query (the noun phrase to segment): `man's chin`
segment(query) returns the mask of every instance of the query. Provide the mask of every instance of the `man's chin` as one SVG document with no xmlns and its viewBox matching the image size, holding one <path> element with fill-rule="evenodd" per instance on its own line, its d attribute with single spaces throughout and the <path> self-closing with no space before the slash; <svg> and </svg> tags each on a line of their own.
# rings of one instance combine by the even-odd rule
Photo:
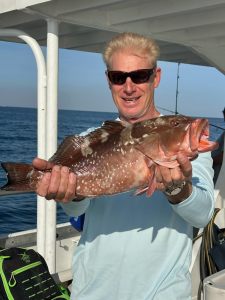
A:
<svg viewBox="0 0 225 300">
<path fill-rule="evenodd" d="M 128 114 L 130 115 L 128 115 L 120 114 L 120 119 L 130 123 L 134 123 L 138 122 L 142 120 L 141 116 L 133 115 Z"/>
</svg>

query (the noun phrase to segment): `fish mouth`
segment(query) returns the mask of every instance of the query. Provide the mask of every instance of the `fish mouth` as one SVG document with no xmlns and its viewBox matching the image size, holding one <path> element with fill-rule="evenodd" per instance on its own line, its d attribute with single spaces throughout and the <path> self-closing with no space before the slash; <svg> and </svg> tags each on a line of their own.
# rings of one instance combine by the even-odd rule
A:
<svg viewBox="0 0 225 300">
<path fill-rule="evenodd" d="M 213 141 L 209 141 L 209 123 L 207 119 L 197 119 L 191 124 L 190 131 L 191 129 L 190 140 L 191 150 L 194 151 L 196 151 L 200 153 L 203 152 L 215 150 L 218 146 L 218 143 Z"/>
</svg>

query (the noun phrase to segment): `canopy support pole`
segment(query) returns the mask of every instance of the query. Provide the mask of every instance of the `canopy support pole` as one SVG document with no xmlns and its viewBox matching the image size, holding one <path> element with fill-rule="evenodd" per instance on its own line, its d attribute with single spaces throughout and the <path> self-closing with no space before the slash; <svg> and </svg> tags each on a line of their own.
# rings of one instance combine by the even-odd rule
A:
<svg viewBox="0 0 225 300">
<path fill-rule="evenodd" d="M 47 133 L 46 137 L 47 153 L 46 152 L 48 160 L 55 152 L 57 148 L 57 133 L 58 111 L 58 105 L 57 101 L 58 91 L 58 22 L 52 19 L 48 19 L 47 22 Z M 56 203 L 54 200 L 46 201 L 46 219 L 45 223 L 46 231 L 46 249 L 45 258 L 48 264 L 49 269 L 50 273 L 55 273 L 56 269 Z"/>
</svg>

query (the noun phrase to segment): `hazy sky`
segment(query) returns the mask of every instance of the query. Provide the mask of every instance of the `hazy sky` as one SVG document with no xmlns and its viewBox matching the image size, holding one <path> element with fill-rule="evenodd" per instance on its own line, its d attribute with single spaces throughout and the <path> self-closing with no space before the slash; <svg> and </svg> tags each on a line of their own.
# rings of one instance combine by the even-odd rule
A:
<svg viewBox="0 0 225 300">
<path fill-rule="evenodd" d="M 100 54 L 96 54 L 70 50 L 60 50 L 59 63 L 59 108 L 77 110 L 106 111 L 116 111 L 104 74 L 105 68 Z M 214 68 L 180 64 L 179 88 L 178 101 L 178 112 L 186 115 L 212 117 L 222 117 L 222 110 L 225 105 L 225 76 Z M 24 45 L 4 42 L 0 42 L 0 106 L 11 106 L 36 107 L 36 64 L 32 52 L 28 46 Z M 173 111 L 175 110 L 176 96 L 177 72 L 177 64 L 173 63 L 168 63 L 160 61 L 158 65 L 162 68 L 162 77 L 160 85 L 156 91 L 155 100 L 157 106 Z"/>
</svg>

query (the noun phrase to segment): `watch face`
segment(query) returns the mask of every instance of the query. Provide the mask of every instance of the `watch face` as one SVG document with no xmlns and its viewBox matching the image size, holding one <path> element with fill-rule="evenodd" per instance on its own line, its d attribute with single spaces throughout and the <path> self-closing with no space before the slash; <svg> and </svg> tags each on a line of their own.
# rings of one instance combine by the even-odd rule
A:
<svg viewBox="0 0 225 300">
<path fill-rule="evenodd" d="M 175 189 L 171 191 L 171 195 L 177 195 L 179 193 L 181 193 L 179 192 L 183 189 L 180 187 L 179 187 L 175 188 Z"/>
<path fill-rule="evenodd" d="M 166 194 L 170 196 L 174 196 L 180 193 L 184 186 L 185 186 L 186 182 L 181 182 L 183 183 L 179 185 L 175 185 L 171 187 L 166 189 L 165 192 Z"/>
</svg>

